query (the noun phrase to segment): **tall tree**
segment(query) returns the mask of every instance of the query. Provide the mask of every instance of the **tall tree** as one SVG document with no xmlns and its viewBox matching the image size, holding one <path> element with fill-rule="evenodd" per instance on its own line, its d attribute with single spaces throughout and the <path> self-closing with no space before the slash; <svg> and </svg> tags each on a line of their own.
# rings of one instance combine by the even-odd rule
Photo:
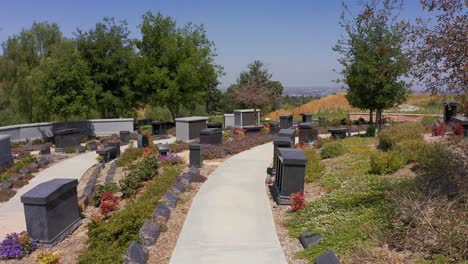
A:
<svg viewBox="0 0 468 264">
<path fill-rule="evenodd" d="M 140 26 L 142 39 L 136 43 L 142 59 L 140 63 L 141 69 L 137 77 L 136 83 L 146 95 L 144 99 L 152 104 L 158 104 L 169 109 L 173 118 L 178 116 L 181 107 L 188 107 L 194 102 L 201 101 L 206 94 L 208 87 L 217 82 L 217 77 L 223 70 L 213 61 L 216 55 L 213 42 L 207 39 L 204 27 L 200 25 L 187 24 L 183 27 L 178 27 L 176 23 L 172 18 L 149 12 L 143 16 L 143 20 Z"/>
<path fill-rule="evenodd" d="M 340 73 L 343 77 L 342 81 L 347 85 L 347 98 L 352 106 L 363 109 L 375 110 L 377 114 L 377 127 L 381 122 L 382 111 L 404 101 L 409 91 L 407 83 L 402 79 L 408 72 L 410 64 L 406 55 L 402 50 L 404 26 L 398 22 L 395 14 L 401 6 L 401 2 L 397 0 L 372 0 L 363 4 L 361 12 L 350 20 L 345 19 L 345 12 L 350 11 L 343 2 L 344 11 L 342 15 L 340 24 L 348 35 L 339 40 L 334 50 L 342 55 L 339 61 L 343 68 Z"/>
<path fill-rule="evenodd" d="M 87 31 L 78 30 L 76 40 L 78 49 L 89 66 L 91 79 L 96 83 L 97 107 L 101 117 L 107 118 L 116 117 L 128 116 L 136 102 L 133 95 L 132 84 L 134 80 L 132 72 L 130 69 L 131 61 L 135 58 L 134 46 L 133 42 L 129 39 L 129 32 L 125 21 L 118 23 L 112 18 L 104 18 L 102 22 L 97 23 L 94 29 Z"/>
<path fill-rule="evenodd" d="M 242 107 L 253 108 L 255 112 L 259 109 L 265 109 L 271 102 L 271 98 L 273 95 L 273 93 L 269 87 L 255 81 L 253 81 L 243 85 L 239 85 L 232 90 L 234 100 Z"/>
<path fill-rule="evenodd" d="M 408 32 L 408 38 L 411 49 L 412 58 L 414 65 L 412 71 L 414 75 L 425 87 L 427 91 L 436 94 L 441 93 L 461 95 L 465 103 L 465 115 L 468 116 L 468 35 L 468 1 L 464 0 L 421 0 L 423 10 L 431 14 L 435 21 L 419 18 L 415 21 Z"/>
<path fill-rule="evenodd" d="M 51 53 L 50 57 L 43 58 L 39 67 L 34 74 L 34 78 L 37 83 L 37 91 L 35 95 L 39 105 L 37 113 L 44 119 L 59 119 L 68 120 L 71 118 L 88 118 L 95 106 L 95 85 L 89 76 L 88 67 L 86 61 L 82 59 L 74 43 L 68 40 L 65 40 L 55 45 Z"/>
</svg>

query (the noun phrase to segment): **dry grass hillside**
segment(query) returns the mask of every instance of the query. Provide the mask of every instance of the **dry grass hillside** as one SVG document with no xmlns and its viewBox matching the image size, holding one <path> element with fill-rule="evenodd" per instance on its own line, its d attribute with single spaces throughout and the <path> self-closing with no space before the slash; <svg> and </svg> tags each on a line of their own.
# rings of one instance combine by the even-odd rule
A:
<svg viewBox="0 0 468 264">
<path fill-rule="evenodd" d="M 353 111 L 357 112 L 361 110 L 352 108 L 345 97 L 346 93 L 339 93 L 337 94 L 329 95 L 320 99 L 311 101 L 299 107 L 289 110 L 281 109 L 267 115 L 268 118 L 275 119 L 279 119 L 279 115 L 289 114 L 293 114 L 294 117 L 299 117 L 300 113 L 307 112 L 315 113 L 324 112 L 332 112 L 343 111 L 348 112 Z M 423 94 L 419 93 L 417 94 L 411 94 L 406 102 L 399 107 L 393 109 L 389 109 L 388 112 L 394 111 L 399 112 L 422 112 L 429 107 L 435 109 L 430 109 L 436 111 L 443 108 L 440 105 L 442 98 L 429 95 L 430 94 Z M 404 110 L 409 106 L 413 106 L 408 110 Z"/>
</svg>

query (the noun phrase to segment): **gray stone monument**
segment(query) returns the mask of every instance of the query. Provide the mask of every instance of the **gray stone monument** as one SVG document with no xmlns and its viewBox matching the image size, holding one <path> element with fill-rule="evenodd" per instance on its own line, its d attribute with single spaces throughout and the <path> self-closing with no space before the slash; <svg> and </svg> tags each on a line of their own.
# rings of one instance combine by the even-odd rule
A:
<svg viewBox="0 0 468 264">
<path fill-rule="evenodd" d="M 13 159 L 11 153 L 11 147 L 10 136 L 8 135 L 0 135 L 0 169 L 1 169 L 13 163 Z"/>
<path fill-rule="evenodd" d="M 223 125 L 222 123 L 218 122 L 207 122 L 207 128 L 217 128 L 222 129 Z"/>
<path fill-rule="evenodd" d="M 78 205 L 77 189 L 78 181 L 75 179 L 55 179 L 40 184 L 35 187 L 21 196 L 21 201 L 24 206 L 25 217 L 26 221 L 27 231 L 31 238 L 43 242 L 45 246 L 52 246 L 64 239 L 80 225 L 81 221 Z"/>
<path fill-rule="evenodd" d="M 318 131 L 317 129 L 312 122 L 304 122 L 299 124 L 299 142 L 308 143 L 312 142 L 316 140 L 318 136 Z"/>
<path fill-rule="evenodd" d="M 270 124 L 269 122 L 270 130 L 270 134 L 274 134 L 278 133 L 280 129 L 279 124 L 280 123 L 275 122 L 271 122 Z"/>
<path fill-rule="evenodd" d="M 129 143 L 130 137 L 130 131 L 119 131 L 120 137 L 120 141 L 125 145 Z"/>
<path fill-rule="evenodd" d="M 302 122 L 312 122 L 312 118 L 313 116 L 312 114 L 307 112 L 308 113 L 302 113 L 300 114 L 302 118 Z"/>
<path fill-rule="evenodd" d="M 165 144 L 159 144 L 157 145 L 158 149 L 159 155 L 163 156 L 167 156 L 170 150 L 169 145 Z"/>
<path fill-rule="evenodd" d="M 457 103 L 454 101 L 444 101 L 444 122 L 449 122 L 453 116 L 457 116 Z"/>
<path fill-rule="evenodd" d="M 283 129 L 288 129 L 292 127 L 293 125 L 293 116 L 291 115 L 281 115 L 280 118 L 280 128 Z"/>
<path fill-rule="evenodd" d="M 80 130 L 73 128 L 69 128 L 67 129 L 57 130 L 54 135 L 54 139 L 56 147 L 56 152 L 63 152 L 69 148 L 75 148 L 75 147 L 80 145 L 81 137 L 81 135 Z"/>
<path fill-rule="evenodd" d="M 201 130 L 206 128 L 208 118 L 206 117 L 199 117 L 193 116 L 195 117 L 177 118 L 175 119 L 176 125 L 176 138 L 179 140 L 188 141 L 193 140 L 199 137 L 200 133 Z"/>
<path fill-rule="evenodd" d="M 190 152 L 189 155 L 189 163 L 191 167 L 201 168 L 203 163 L 203 161 L 201 153 L 201 145 L 197 144 L 191 144 L 189 147 Z"/>
<path fill-rule="evenodd" d="M 235 118 L 234 114 L 224 114 L 224 128 L 231 128 L 235 126 Z"/>
<path fill-rule="evenodd" d="M 222 130 L 219 128 L 207 128 L 200 131 L 200 144 L 221 144 L 222 142 Z"/>
<path fill-rule="evenodd" d="M 276 161 L 278 154 L 278 148 L 289 148 L 293 147 L 292 143 L 290 138 L 288 137 L 275 136 L 273 139 L 273 168 L 276 169 L 275 164 L 276 166 Z"/>
<path fill-rule="evenodd" d="M 241 109 L 237 110 L 234 110 L 234 126 L 240 128 L 255 127 L 259 127 L 260 125 L 260 112 L 262 112 L 258 109 Z"/>
<path fill-rule="evenodd" d="M 149 142 L 147 136 L 145 135 L 138 134 L 137 137 L 137 147 L 140 148 L 145 148 L 149 146 Z"/>
<path fill-rule="evenodd" d="M 290 138 L 291 141 L 293 145 L 295 144 L 296 130 L 294 129 L 280 129 L 278 133 L 278 136 L 281 137 L 286 137 Z"/>
<path fill-rule="evenodd" d="M 307 160 L 302 151 L 296 149 L 286 148 L 278 148 L 278 155 L 275 162 L 276 174 L 276 179 L 273 188 L 273 196 L 276 202 L 281 205 L 286 205 L 290 204 L 290 197 L 292 193 L 303 192 L 304 188 L 305 171 Z"/>
<path fill-rule="evenodd" d="M 348 130 L 348 128 L 344 127 L 336 127 L 332 128 L 328 128 L 328 130 L 331 134 L 331 137 L 335 139 L 341 139 L 346 138 L 346 134 Z"/>
<path fill-rule="evenodd" d="M 164 121 L 155 121 L 151 122 L 151 123 L 153 135 L 164 135 L 166 132 L 166 122 Z"/>
</svg>

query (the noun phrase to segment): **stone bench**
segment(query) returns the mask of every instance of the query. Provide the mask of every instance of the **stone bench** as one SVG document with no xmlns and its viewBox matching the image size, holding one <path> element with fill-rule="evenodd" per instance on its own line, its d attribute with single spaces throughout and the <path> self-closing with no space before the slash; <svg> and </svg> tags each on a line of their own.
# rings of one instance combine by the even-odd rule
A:
<svg viewBox="0 0 468 264">
<path fill-rule="evenodd" d="M 343 127 L 344 128 L 338 127 L 336 128 L 329 128 L 328 131 L 329 132 L 331 133 L 331 137 L 337 139 L 341 139 L 346 138 L 346 135 L 348 131 L 348 129 Z"/>
<path fill-rule="evenodd" d="M 106 162 L 106 163 L 113 159 L 117 158 L 120 154 L 119 147 L 117 146 L 110 146 L 110 145 L 101 149 L 96 151 L 96 152 L 99 156 L 103 157 L 104 162 Z"/>
</svg>

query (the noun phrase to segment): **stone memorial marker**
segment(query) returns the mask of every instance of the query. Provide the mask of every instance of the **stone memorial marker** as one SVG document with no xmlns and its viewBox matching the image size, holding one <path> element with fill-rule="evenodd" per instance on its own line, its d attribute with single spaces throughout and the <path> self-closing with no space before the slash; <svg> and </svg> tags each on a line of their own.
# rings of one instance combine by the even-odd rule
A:
<svg viewBox="0 0 468 264">
<path fill-rule="evenodd" d="M 340 264 L 340 261 L 332 250 L 331 250 L 324 253 L 316 258 L 315 261 L 316 264 Z"/>
<path fill-rule="evenodd" d="M 322 241 L 322 237 L 320 234 L 316 234 L 312 233 L 310 229 L 305 229 L 301 234 L 299 239 L 303 247 L 306 249 L 321 242 Z"/>
<path fill-rule="evenodd" d="M 189 155 L 189 165 L 197 168 L 201 168 L 203 163 L 203 159 L 201 153 L 201 145 L 197 144 L 190 144 L 189 147 L 190 152 Z"/>
<path fill-rule="evenodd" d="M 115 140 L 111 141 L 109 141 L 107 142 L 107 146 L 115 146 L 117 151 L 117 156 L 120 156 L 121 153 L 120 148 L 120 141 L 118 140 L 113 141 Z"/>
<path fill-rule="evenodd" d="M 279 132 L 280 128 L 279 123 L 275 122 L 271 122 L 270 124 L 269 122 L 270 130 L 270 134 L 275 134 Z"/>
<path fill-rule="evenodd" d="M 304 122 L 299 124 L 299 142 L 308 143 L 312 142 L 316 140 L 317 140 L 318 135 L 318 131 L 316 127 L 315 129 L 314 123 L 310 122 Z"/>
<path fill-rule="evenodd" d="M 4 168 L 13 163 L 13 158 L 11 154 L 11 147 L 10 136 L 8 135 L 0 135 L 0 169 Z"/>
<path fill-rule="evenodd" d="M 54 135 L 54 139 L 56 147 L 55 151 L 58 152 L 63 152 L 69 148 L 73 148 L 80 145 L 81 137 L 81 135 L 80 130 L 73 128 L 69 128 L 67 129 L 63 129 L 55 131 Z"/>
<path fill-rule="evenodd" d="M 119 131 L 120 137 L 120 141 L 125 145 L 127 145 L 129 143 L 130 137 L 130 131 Z"/>
<path fill-rule="evenodd" d="M 144 246 L 149 246 L 154 245 L 159 237 L 160 233 L 160 226 L 157 224 L 149 220 L 146 220 L 139 232 L 140 238 Z"/>
<path fill-rule="evenodd" d="M 97 150 L 97 144 L 95 142 L 91 142 L 87 144 L 87 150 L 89 151 L 93 151 Z"/>
<path fill-rule="evenodd" d="M 292 127 L 293 127 L 293 116 L 291 115 L 281 115 L 280 118 L 280 128 L 283 129 L 288 129 Z"/>
<path fill-rule="evenodd" d="M 137 147 L 140 148 L 145 148 L 149 146 L 149 141 L 147 136 L 145 135 L 138 134 L 137 137 Z"/>
<path fill-rule="evenodd" d="M 166 223 L 169 219 L 171 214 L 171 212 L 170 208 L 163 204 L 158 204 L 158 205 L 153 212 L 153 219 L 156 223 L 161 225 Z"/>
<path fill-rule="evenodd" d="M 125 255 L 124 258 L 124 264 L 144 264 L 148 262 L 149 256 L 149 252 L 147 248 L 141 244 L 135 241 L 133 241 L 127 250 Z"/>
<path fill-rule="evenodd" d="M 157 145 L 158 149 L 159 155 L 163 156 L 167 156 L 167 154 L 168 154 L 170 150 L 169 145 L 165 144 L 159 144 Z"/>
<path fill-rule="evenodd" d="M 444 122 L 448 123 L 447 122 L 451 121 L 451 118 L 457 115 L 457 103 L 454 101 L 444 101 Z"/>
<path fill-rule="evenodd" d="M 302 122 L 312 122 L 312 114 L 310 113 L 302 113 L 300 114 L 302 118 Z"/>
<path fill-rule="evenodd" d="M 179 140 L 188 141 L 193 140 L 197 138 L 199 138 L 201 130 L 206 128 L 206 123 L 208 119 L 207 117 L 199 117 L 193 116 L 195 117 L 177 118 L 175 119 L 176 125 L 176 138 Z"/>
<path fill-rule="evenodd" d="M 28 233 L 33 240 L 39 240 L 43 242 L 45 246 L 52 246 L 66 238 L 72 232 L 81 224 L 81 220 L 78 205 L 77 189 L 78 181 L 75 179 L 55 179 L 39 184 L 35 187 L 21 196 L 21 201 L 24 205 L 24 209 L 27 229 Z"/>
<path fill-rule="evenodd" d="M 307 160 L 302 151 L 296 149 L 284 148 L 278 148 L 278 154 L 275 162 L 276 174 L 276 178 L 273 190 L 273 196 L 278 204 L 283 205 L 290 204 L 290 198 L 291 194 L 304 191 L 304 184 L 305 172 Z"/>
<path fill-rule="evenodd" d="M 346 134 L 348 130 L 346 127 L 331 127 L 333 128 L 328 128 L 328 130 L 331 134 L 331 137 L 335 139 L 342 139 L 346 138 Z"/>
<path fill-rule="evenodd" d="M 273 139 L 273 169 L 276 169 L 276 161 L 275 163 L 278 153 L 278 148 L 289 148 L 293 147 L 291 140 L 289 137 L 285 137 L 275 136 Z"/>
<path fill-rule="evenodd" d="M 247 128 L 253 128 L 258 127 L 262 128 L 260 124 L 260 115 L 261 111 L 258 109 L 240 109 L 238 110 L 234 110 L 234 126 L 240 128 L 244 129 Z"/>
<path fill-rule="evenodd" d="M 293 145 L 295 144 L 296 130 L 294 129 L 280 129 L 278 133 L 278 136 L 281 137 L 286 137 L 290 138 L 290 140 Z"/>
<path fill-rule="evenodd" d="M 222 130 L 219 128 L 207 128 L 200 131 L 200 144 L 213 144 L 213 145 L 222 143 Z"/>
<path fill-rule="evenodd" d="M 164 135 L 166 132 L 166 122 L 164 121 L 155 121 L 151 122 L 151 123 L 153 135 Z"/>
<path fill-rule="evenodd" d="M 78 153 L 83 153 L 87 150 L 82 146 L 81 145 L 76 147 L 75 148 L 75 152 Z"/>
<path fill-rule="evenodd" d="M 51 153 L 51 151 L 50 146 L 46 146 L 42 148 L 41 148 L 39 152 L 39 155 L 50 155 Z"/>
</svg>

